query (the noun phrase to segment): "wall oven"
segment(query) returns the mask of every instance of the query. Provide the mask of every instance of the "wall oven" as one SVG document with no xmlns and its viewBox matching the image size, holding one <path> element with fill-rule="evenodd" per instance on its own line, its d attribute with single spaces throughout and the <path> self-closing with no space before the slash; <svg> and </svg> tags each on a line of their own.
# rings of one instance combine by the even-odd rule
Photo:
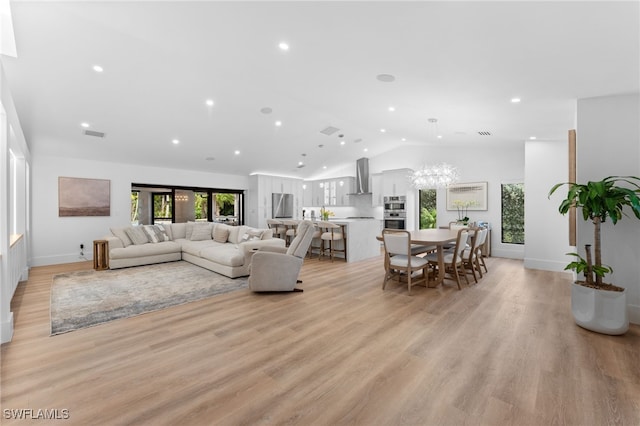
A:
<svg viewBox="0 0 640 426">
<path fill-rule="evenodd" d="M 406 213 L 402 212 L 393 212 L 387 213 L 385 210 L 384 221 L 384 228 L 391 229 L 399 229 L 403 230 L 406 229 Z"/>
<path fill-rule="evenodd" d="M 406 211 L 405 205 L 406 203 L 406 196 L 384 196 L 384 208 L 385 212 L 402 212 Z"/>
</svg>

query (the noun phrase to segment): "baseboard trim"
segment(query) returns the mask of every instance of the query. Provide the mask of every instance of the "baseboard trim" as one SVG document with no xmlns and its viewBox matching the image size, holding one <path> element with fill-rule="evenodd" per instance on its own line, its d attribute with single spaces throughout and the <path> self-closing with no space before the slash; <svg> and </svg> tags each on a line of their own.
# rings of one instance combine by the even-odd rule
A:
<svg viewBox="0 0 640 426">
<path fill-rule="evenodd" d="M 498 249 L 492 248 L 491 256 L 493 257 L 497 257 L 515 259 L 523 260 L 524 258 L 523 254 L 521 251 L 517 250 L 510 250 Z"/>
<path fill-rule="evenodd" d="M 30 266 L 44 266 L 62 264 L 69 263 L 73 263 L 85 261 L 90 261 L 93 259 L 92 254 L 85 253 L 85 256 L 81 257 L 77 254 L 76 254 L 49 256 L 33 257 L 30 262 Z"/>
<path fill-rule="evenodd" d="M 9 312 L 8 318 L 0 324 L 0 343 L 7 343 L 11 341 L 13 336 L 14 325 L 14 321 L 13 312 Z"/>
<path fill-rule="evenodd" d="M 567 263 L 561 262 L 542 259 L 528 258 L 524 258 L 524 267 L 530 269 L 544 270 L 548 271 L 559 272 L 566 272 L 564 269 Z"/>
</svg>

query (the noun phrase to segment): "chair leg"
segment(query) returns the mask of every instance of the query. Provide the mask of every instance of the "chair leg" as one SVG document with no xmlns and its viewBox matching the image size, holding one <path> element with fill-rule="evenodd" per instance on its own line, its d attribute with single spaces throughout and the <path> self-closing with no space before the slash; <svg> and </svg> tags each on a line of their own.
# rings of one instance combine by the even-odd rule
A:
<svg viewBox="0 0 640 426">
<path fill-rule="evenodd" d="M 407 273 L 408 277 L 407 282 L 408 280 L 408 295 L 412 294 L 411 293 L 412 279 L 412 274 L 411 270 L 408 270 Z"/>
</svg>

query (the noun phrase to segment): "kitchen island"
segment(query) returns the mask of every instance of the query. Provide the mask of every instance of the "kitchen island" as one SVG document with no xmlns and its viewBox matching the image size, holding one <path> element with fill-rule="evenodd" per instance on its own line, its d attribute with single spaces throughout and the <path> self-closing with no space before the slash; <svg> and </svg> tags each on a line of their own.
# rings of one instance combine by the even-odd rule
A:
<svg viewBox="0 0 640 426">
<path fill-rule="evenodd" d="M 353 262 L 381 255 L 380 246 L 380 242 L 375 238 L 381 234 L 382 226 L 382 220 L 365 218 L 341 219 L 330 219 L 330 222 L 343 226 L 346 235 L 346 239 L 347 251 L 346 249 L 347 262 Z M 336 242 L 338 248 L 342 248 L 342 241 Z M 342 253 L 336 253 L 336 257 L 342 256 Z"/>
</svg>

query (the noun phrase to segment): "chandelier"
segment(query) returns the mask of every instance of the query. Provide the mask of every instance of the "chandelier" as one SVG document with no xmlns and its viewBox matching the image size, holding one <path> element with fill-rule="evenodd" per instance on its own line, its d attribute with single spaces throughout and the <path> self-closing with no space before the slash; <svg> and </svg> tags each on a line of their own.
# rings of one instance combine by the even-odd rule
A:
<svg viewBox="0 0 640 426">
<path fill-rule="evenodd" d="M 443 188 L 458 181 L 459 177 L 457 169 L 449 164 L 443 163 L 432 165 L 433 166 L 426 166 L 419 170 L 412 172 L 409 177 L 412 184 L 415 188 L 420 190 L 425 189 Z"/>
</svg>

